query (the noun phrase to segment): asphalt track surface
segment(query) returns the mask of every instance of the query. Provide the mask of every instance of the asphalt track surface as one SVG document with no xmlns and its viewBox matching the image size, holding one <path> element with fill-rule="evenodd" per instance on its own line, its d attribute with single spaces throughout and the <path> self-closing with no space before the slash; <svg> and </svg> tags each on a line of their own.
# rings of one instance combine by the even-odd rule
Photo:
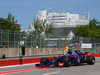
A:
<svg viewBox="0 0 100 75">
<path fill-rule="evenodd" d="M 37 68 L 36 69 L 35 64 L 31 64 L 23 65 L 14 66 L 10 67 L 12 66 L 8 67 L 0 67 L 0 75 L 100 75 L 100 57 L 96 57 L 96 63 L 93 65 L 82 64 L 78 66 L 72 66 L 67 68 L 65 67 L 59 67 L 45 68 Z"/>
</svg>

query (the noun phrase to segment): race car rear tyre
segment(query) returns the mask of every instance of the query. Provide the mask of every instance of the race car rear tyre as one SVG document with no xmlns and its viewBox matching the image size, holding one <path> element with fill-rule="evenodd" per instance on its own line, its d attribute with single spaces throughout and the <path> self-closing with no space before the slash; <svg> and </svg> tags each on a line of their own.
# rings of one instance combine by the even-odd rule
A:
<svg viewBox="0 0 100 75">
<path fill-rule="evenodd" d="M 70 67 L 71 63 L 71 61 L 70 57 L 65 57 L 63 60 L 63 66 L 66 67 Z"/>
<path fill-rule="evenodd" d="M 95 61 L 95 57 L 93 56 L 87 56 L 86 59 L 87 64 L 90 65 L 94 65 Z"/>
<path fill-rule="evenodd" d="M 43 57 L 42 59 L 41 57 L 40 64 L 42 64 L 46 65 L 49 61 L 49 59 L 45 57 Z"/>
<path fill-rule="evenodd" d="M 56 59 L 53 63 L 54 68 L 55 67 L 59 67 L 59 61 L 57 60 Z"/>
</svg>

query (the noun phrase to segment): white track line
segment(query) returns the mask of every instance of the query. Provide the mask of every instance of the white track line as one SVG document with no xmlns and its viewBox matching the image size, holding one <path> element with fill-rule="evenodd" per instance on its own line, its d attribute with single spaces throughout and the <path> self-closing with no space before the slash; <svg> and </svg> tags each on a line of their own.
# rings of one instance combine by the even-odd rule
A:
<svg viewBox="0 0 100 75">
<path fill-rule="evenodd" d="M 18 65 L 6 66 L 0 67 L 1 68 L 6 68 L 17 67 L 22 66 L 33 65 L 37 63 L 30 63 L 31 64 L 26 64 Z M 38 63 L 40 62 L 36 62 Z"/>
<path fill-rule="evenodd" d="M 51 75 L 57 73 L 59 73 L 59 71 L 54 71 L 56 72 L 52 72 L 44 74 L 42 75 Z"/>
</svg>

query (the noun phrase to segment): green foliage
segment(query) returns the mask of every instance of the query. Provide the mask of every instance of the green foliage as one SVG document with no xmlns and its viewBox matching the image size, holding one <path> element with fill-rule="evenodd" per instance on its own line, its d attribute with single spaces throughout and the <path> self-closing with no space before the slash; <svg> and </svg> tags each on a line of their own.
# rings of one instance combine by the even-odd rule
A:
<svg viewBox="0 0 100 75">
<path fill-rule="evenodd" d="M 20 33 L 15 31 L 20 31 L 20 25 L 16 23 L 19 21 L 15 20 L 15 16 L 11 16 L 13 15 L 9 13 L 7 18 L 0 18 L 0 34 L 1 32 L 0 37 L 3 37 L 1 38 L 2 42 L 0 43 L 3 47 L 5 45 L 9 45 L 10 47 L 16 45 L 20 44 L 19 43 L 14 41 L 14 40 L 19 41 L 20 37 L 19 38 L 20 35 L 18 34 Z M 16 35 L 18 36 L 15 36 Z M 8 42 L 9 41 L 11 42 Z M 14 44 L 15 43 L 17 44 Z"/>
<path fill-rule="evenodd" d="M 78 36 L 88 37 L 93 38 L 100 38 L 100 22 L 98 21 L 94 18 L 94 19 L 90 21 L 88 25 L 80 26 L 77 27 L 75 31 L 75 35 Z"/>
<path fill-rule="evenodd" d="M 13 15 L 9 13 L 7 18 L 6 19 L 2 18 L 0 18 L 0 30 L 7 30 L 20 31 L 20 26 L 21 25 L 17 24 L 17 20 L 15 20 L 15 16 L 11 16 Z"/>
<path fill-rule="evenodd" d="M 47 21 L 48 20 L 43 20 L 45 21 L 41 20 L 41 21 L 37 19 L 35 20 L 34 21 L 34 25 L 35 31 L 36 33 L 41 34 L 43 32 L 46 34 L 52 33 L 53 29 L 53 28 L 52 24 L 48 24 Z"/>
<path fill-rule="evenodd" d="M 34 31 L 29 32 L 29 36 L 27 37 L 27 41 L 31 41 L 31 45 L 33 45 L 33 46 L 39 46 L 39 47 L 43 47 L 44 44 L 46 45 L 47 43 L 46 41 L 44 41 L 45 38 L 48 34 L 52 33 L 53 30 L 53 27 L 52 24 L 49 24 L 47 23 L 47 20 L 44 20 L 44 21 L 42 20 L 41 21 L 39 19 L 34 20 L 34 28 L 36 29 Z M 29 43 L 28 45 L 30 45 Z M 32 41 L 31 40 L 32 40 Z"/>
</svg>

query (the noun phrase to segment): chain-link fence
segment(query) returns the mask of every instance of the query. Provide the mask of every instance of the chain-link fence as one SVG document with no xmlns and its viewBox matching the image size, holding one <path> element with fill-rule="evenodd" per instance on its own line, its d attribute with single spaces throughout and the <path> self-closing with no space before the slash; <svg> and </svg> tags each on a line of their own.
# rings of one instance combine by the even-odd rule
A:
<svg viewBox="0 0 100 75">
<path fill-rule="evenodd" d="M 67 39 L 69 38 L 65 36 L 64 38 L 64 36 L 60 38 L 51 38 L 45 35 L 46 36 L 39 34 L 37 34 L 33 32 L 26 32 L 28 33 L 24 32 L 20 32 L 8 31 L 0 31 L 0 47 L 5 48 L 9 47 L 10 48 L 18 48 L 22 46 L 25 46 L 27 48 L 38 48 L 36 47 L 41 48 L 65 48 L 63 47 L 67 45 L 70 49 L 70 47 L 76 49 L 74 48 L 79 48 L 79 49 L 87 51 L 86 50 L 92 51 L 90 52 L 94 53 L 99 53 L 100 51 L 100 38 L 92 38 L 78 37 L 76 36 L 74 37 L 70 40 Z M 92 44 L 92 48 L 86 49 L 87 48 L 83 49 L 81 48 L 81 44 L 83 43 L 87 43 Z"/>
<path fill-rule="evenodd" d="M 77 49 L 79 49 L 83 51 L 88 51 L 95 54 L 100 53 L 100 38 L 93 38 L 79 37 L 73 37 L 75 38 L 71 39 L 75 41 L 71 44 L 74 44 L 74 48 Z M 82 48 L 82 44 L 87 44 L 91 44 L 91 48 Z M 87 46 L 88 46 L 89 45 L 87 45 Z"/>
<path fill-rule="evenodd" d="M 0 31 L 0 47 L 6 48 L 4 47 L 15 48 L 19 48 L 21 46 L 25 46 L 27 48 L 37 48 L 35 47 L 42 48 L 53 48 L 51 47 L 55 48 L 59 48 L 64 47 L 64 46 L 69 44 L 71 42 L 64 37 L 66 39 L 62 40 L 60 39 L 62 38 L 53 38 L 51 41 L 49 37 L 39 34 L 32 32 L 19 32 L 15 31 L 17 32 L 9 31 Z"/>
</svg>

